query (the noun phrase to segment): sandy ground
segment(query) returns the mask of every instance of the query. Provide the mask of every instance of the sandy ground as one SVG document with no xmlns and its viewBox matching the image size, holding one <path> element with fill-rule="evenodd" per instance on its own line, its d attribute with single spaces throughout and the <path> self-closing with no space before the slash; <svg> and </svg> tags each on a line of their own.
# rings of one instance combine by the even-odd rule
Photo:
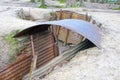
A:
<svg viewBox="0 0 120 80">
<path fill-rule="evenodd" d="M 7 6 L 20 7 L 35 7 L 39 6 L 40 3 L 31 3 L 30 0 L 0 0 L 0 5 L 3 6 Z"/>
<path fill-rule="evenodd" d="M 43 79 L 41 80 L 120 80 L 120 47 L 119 43 L 120 45 L 120 14 L 116 13 L 111 13 L 93 12 L 88 13 L 94 17 L 92 18 L 96 18 L 96 20 L 102 23 L 103 23 L 102 30 L 103 32 L 101 45 L 103 49 L 93 48 L 79 52 L 69 63 L 58 69 L 53 71 L 53 72 L 48 75 Z"/>
<path fill-rule="evenodd" d="M 118 13 L 112 13 L 94 12 L 87 12 L 91 15 L 98 21 L 102 23 L 103 24 L 102 29 L 103 32 L 101 45 L 103 49 L 93 48 L 79 52 L 71 61 L 64 66 L 54 71 L 48 75 L 43 79 L 41 80 L 120 80 L 120 41 L 120 14 Z M 37 24 L 35 22 L 24 20 L 17 18 L 15 14 L 18 9 L 15 7 L 14 6 L 10 7 L 0 6 L 0 69 L 7 65 L 9 61 L 9 46 L 3 41 L 3 37 L 4 35 L 9 33 L 13 30 L 19 29 L 23 29 L 31 25 Z M 11 0 L 7 0 L 9 1 Z M 38 78 L 37 76 L 36 78 Z"/>
<path fill-rule="evenodd" d="M 10 54 L 9 49 L 9 45 L 5 42 L 3 38 L 5 35 L 10 33 L 11 31 L 16 30 L 20 30 L 25 28 L 31 25 L 37 24 L 35 22 L 19 19 L 16 15 L 16 11 L 20 9 L 18 8 L 10 7 L 0 6 L 0 69 L 1 69 L 9 64 Z"/>
</svg>

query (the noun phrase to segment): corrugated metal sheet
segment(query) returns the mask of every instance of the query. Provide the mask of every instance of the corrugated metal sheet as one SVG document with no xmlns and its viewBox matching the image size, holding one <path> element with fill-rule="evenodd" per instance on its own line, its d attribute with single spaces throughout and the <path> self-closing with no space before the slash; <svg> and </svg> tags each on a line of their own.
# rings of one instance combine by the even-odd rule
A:
<svg viewBox="0 0 120 80">
<path fill-rule="evenodd" d="M 25 54 L 21 57 L 22 58 L 18 60 L 4 69 L 1 71 L 0 72 L 0 80 L 22 80 L 23 76 L 27 74 L 28 73 L 29 73 L 31 65 L 32 57 L 32 55 L 30 54 Z"/>
<path fill-rule="evenodd" d="M 44 65 L 57 56 L 59 55 L 55 55 L 59 53 L 57 52 L 56 52 L 54 48 L 55 48 L 54 39 L 54 38 L 51 32 L 47 31 L 43 31 L 45 32 L 34 34 L 33 36 L 33 40 L 35 52 L 37 55 L 37 62 L 36 67 L 38 68 Z"/>
<path fill-rule="evenodd" d="M 65 19 L 63 20 L 54 21 L 44 22 L 42 23 L 32 27 L 30 27 L 26 29 L 15 35 L 15 37 L 18 37 L 23 36 L 27 34 L 32 34 L 33 32 L 31 31 L 36 29 L 35 28 L 39 27 L 40 30 L 40 28 L 43 29 L 43 27 L 47 25 L 47 26 L 52 25 L 59 25 L 55 27 L 61 26 L 73 31 L 77 33 L 78 33 L 86 38 L 96 45 L 98 48 L 101 48 L 100 44 L 101 42 L 101 33 L 100 35 L 101 31 L 98 27 L 96 27 L 92 24 L 82 20 L 74 19 Z"/>
</svg>

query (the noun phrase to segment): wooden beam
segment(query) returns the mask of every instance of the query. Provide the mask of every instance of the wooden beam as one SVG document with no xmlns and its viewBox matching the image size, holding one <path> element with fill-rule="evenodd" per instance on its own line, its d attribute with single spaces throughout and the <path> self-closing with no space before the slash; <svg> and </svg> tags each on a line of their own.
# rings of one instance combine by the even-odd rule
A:
<svg viewBox="0 0 120 80">
<path fill-rule="evenodd" d="M 64 43 L 64 45 L 66 45 L 68 40 L 69 34 L 69 29 L 67 29 L 66 35 Z"/>
<path fill-rule="evenodd" d="M 32 49 L 32 54 L 34 57 L 35 53 L 33 40 L 33 35 L 30 36 L 30 37 Z"/>
<path fill-rule="evenodd" d="M 32 74 L 33 72 L 36 68 L 37 56 L 35 53 L 34 44 L 33 39 L 33 35 L 30 36 L 30 37 L 32 49 L 32 53 L 33 59 L 32 59 L 30 71 L 29 76 L 29 80 L 32 80 Z"/>
<path fill-rule="evenodd" d="M 57 45 L 58 43 L 58 39 L 60 31 L 60 26 L 58 26 L 57 30 L 56 34 L 57 32 L 56 36 L 57 40 Z M 60 13 L 58 20 L 61 20 L 63 15 L 63 12 L 61 8 Z"/>
<path fill-rule="evenodd" d="M 66 45 L 68 40 L 70 30 L 68 28 L 66 34 L 66 35 L 64 43 L 64 45 Z M 71 19 L 73 14 L 72 12 L 69 17 Z"/>
</svg>

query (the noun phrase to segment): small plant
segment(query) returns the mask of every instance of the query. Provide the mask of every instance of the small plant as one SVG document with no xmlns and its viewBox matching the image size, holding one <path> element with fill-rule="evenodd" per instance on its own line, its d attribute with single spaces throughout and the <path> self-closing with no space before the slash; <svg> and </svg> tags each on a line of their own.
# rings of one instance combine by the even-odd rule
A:
<svg viewBox="0 0 120 80">
<path fill-rule="evenodd" d="M 49 7 L 45 4 L 45 0 L 38 0 L 39 3 L 40 1 L 40 6 L 37 7 L 39 8 L 47 8 Z"/>
<path fill-rule="evenodd" d="M 4 40 L 8 43 L 10 48 L 10 53 L 9 51 L 10 54 L 10 58 L 11 56 L 10 61 L 11 62 L 12 62 L 16 60 L 16 57 L 19 50 L 18 44 L 18 40 L 12 37 L 14 36 L 14 35 L 20 31 L 21 30 L 17 30 L 13 31 L 9 34 L 5 36 L 4 35 Z"/>
<path fill-rule="evenodd" d="M 78 4 L 79 7 L 85 7 L 85 5 L 83 4 Z"/>
<path fill-rule="evenodd" d="M 49 7 L 45 5 L 42 5 L 38 6 L 38 8 L 47 8 Z"/>
<path fill-rule="evenodd" d="M 65 3 L 65 0 L 60 0 L 60 3 Z"/>
<path fill-rule="evenodd" d="M 120 10 L 120 6 L 117 8 L 113 8 L 113 10 Z"/>
</svg>

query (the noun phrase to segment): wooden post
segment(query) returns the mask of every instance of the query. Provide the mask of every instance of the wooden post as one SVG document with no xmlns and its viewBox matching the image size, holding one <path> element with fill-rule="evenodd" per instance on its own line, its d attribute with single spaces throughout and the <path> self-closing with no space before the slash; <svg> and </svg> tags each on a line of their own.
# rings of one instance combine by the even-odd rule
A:
<svg viewBox="0 0 120 80">
<path fill-rule="evenodd" d="M 67 28 L 67 31 L 64 44 L 65 46 L 67 43 L 67 42 L 69 34 L 69 30 Z"/>
<path fill-rule="evenodd" d="M 34 44 L 33 39 L 33 35 L 30 36 L 30 37 L 32 49 L 32 54 L 33 58 L 32 59 L 30 71 L 29 80 L 33 80 L 31 79 L 32 77 L 32 73 L 36 68 L 37 56 L 35 53 Z"/>
<path fill-rule="evenodd" d="M 68 40 L 70 30 L 68 28 L 67 30 L 65 40 L 64 45 L 66 45 Z M 71 13 L 69 18 L 71 19 L 73 14 L 74 13 Z"/>
<path fill-rule="evenodd" d="M 86 11 L 85 20 L 86 21 L 88 21 L 88 13 Z"/>
<path fill-rule="evenodd" d="M 58 39 L 60 30 L 60 26 L 58 26 L 56 37 L 57 37 L 57 42 L 58 44 Z M 62 18 L 62 13 L 63 13 L 61 9 L 60 11 L 60 15 L 58 19 L 59 20 L 63 19 Z"/>
<path fill-rule="evenodd" d="M 98 26 L 100 29 L 102 25 L 100 22 Z"/>
</svg>

